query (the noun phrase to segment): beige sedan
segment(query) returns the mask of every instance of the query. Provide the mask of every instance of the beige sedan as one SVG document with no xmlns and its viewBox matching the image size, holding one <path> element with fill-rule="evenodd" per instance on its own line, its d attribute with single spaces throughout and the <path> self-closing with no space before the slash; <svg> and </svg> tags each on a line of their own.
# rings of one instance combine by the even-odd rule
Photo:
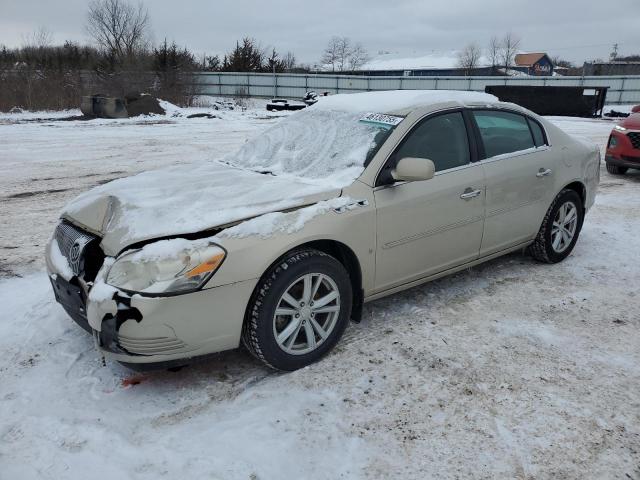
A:
<svg viewBox="0 0 640 480">
<path fill-rule="evenodd" d="M 295 370 L 319 359 L 334 347 L 351 319 L 358 321 L 364 303 L 412 287 L 525 247 L 539 261 L 553 263 L 564 260 L 575 247 L 586 212 L 593 205 L 599 178 L 600 153 L 595 146 L 582 143 L 531 112 L 482 93 L 435 91 L 394 91 L 333 96 L 283 120 L 220 161 L 178 166 L 118 180 L 88 191 L 67 206 L 46 251 L 47 266 L 56 299 L 79 325 L 92 334 L 101 353 L 134 368 L 182 365 L 200 357 L 244 344 L 253 355 L 275 369 Z"/>
</svg>

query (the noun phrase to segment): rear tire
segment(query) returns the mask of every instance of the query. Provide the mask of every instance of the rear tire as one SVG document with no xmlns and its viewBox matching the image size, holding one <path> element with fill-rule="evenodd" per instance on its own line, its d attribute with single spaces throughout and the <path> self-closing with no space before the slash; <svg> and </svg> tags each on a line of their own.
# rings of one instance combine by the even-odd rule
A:
<svg viewBox="0 0 640 480">
<path fill-rule="evenodd" d="M 629 167 L 623 167 L 607 163 L 606 166 L 607 172 L 614 175 L 623 175 L 627 172 L 628 168 Z"/>
<path fill-rule="evenodd" d="M 530 254 L 538 261 L 546 263 L 558 263 L 570 255 L 577 241 L 582 227 L 584 216 L 584 211 L 582 199 L 574 190 L 564 189 L 555 197 L 544 218 L 538 234 L 529 249 Z"/>
<path fill-rule="evenodd" d="M 352 305 L 352 288 L 348 273 L 340 262 L 326 253 L 313 249 L 291 251 L 269 269 L 258 282 L 248 306 L 242 334 L 243 343 L 254 356 L 270 367 L 279 370 L 290 371 L 298 369 L 317 361 L 332 349 L 341 337 L 349 321 Z"/>
</svg>

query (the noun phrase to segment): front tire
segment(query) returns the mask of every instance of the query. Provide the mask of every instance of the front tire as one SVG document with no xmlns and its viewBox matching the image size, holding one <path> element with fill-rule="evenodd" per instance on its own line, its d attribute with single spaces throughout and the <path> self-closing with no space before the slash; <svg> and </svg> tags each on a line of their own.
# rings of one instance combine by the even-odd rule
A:
<svg viewBox="0 0 640 480">
<path fill-rule="evenodd" d="M 615 165 L 608 163 L 606 165 L 607 172 L 614 175 L 623 175 L 627 172 L 628 168 Z"/>
<path fill-rule="evenodd" d="M 266 272 L 260 280 L 249 303 L 243 329 L 242 342 L 254 356 L 272 368 L 279 370 L 290 371 L 298 369 L 317 361 L 332 349 L 341 337 L 349 321 L 352 304 L 352 288 L 348 273 L 340 262 L 326 253 L 313 249 L 305 249 L 288 253 Z"/>
<path fill-rule="evenodd" d="M 546 213 L 537 237 L 529 248 L 530 253 L 536 260 L 546 263 L 558 263 L 570 255 L 577 241 L 582 227 L 584 216 L 584 211 L 582 199 L 574 190 L 564 189 L 557 195 Z"/>
</svg>

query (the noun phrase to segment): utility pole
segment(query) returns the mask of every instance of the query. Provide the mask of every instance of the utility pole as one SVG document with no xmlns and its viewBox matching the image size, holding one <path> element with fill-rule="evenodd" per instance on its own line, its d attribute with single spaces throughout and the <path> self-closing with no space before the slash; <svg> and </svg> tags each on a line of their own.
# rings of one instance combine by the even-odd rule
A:
<svg viewBox="0 0 640 480">
<path fill-rule="evenodd" d="M 618 50 L 619 44 L 617 43 L 616 42 L 613 46 L 613 50 L 611 54 L 610 55 L 610 61 L 612 61 L 616 60 L 618 54 Z"/>
<path fill-rule="evenodd" d="M 273 75 L 274 93 L 273 99 L 277 98 L 277 82 L 276 71 L 275 60 L 272 64 Z"/>
</svg>

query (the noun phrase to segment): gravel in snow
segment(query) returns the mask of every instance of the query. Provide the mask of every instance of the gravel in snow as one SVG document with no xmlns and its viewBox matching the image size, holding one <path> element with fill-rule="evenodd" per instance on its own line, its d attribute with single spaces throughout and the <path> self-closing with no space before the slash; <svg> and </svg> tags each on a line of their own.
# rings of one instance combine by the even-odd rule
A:
<svg viewBox="0 0 640 480">
<path fill-rule="evenodd" d="M 100 364 L 90 337 L 76 326 L 55 302 L 41 263 L 43 241 L 51 234 L 60 207 L 77 193 L 100 181 L 162 166 L 225 154 L 251 134 L 271 123 L 257 110 L 226 113 L 225 120 L 172 118 L 166 123 L 156 120 L 79 122 L 8 122 L 0 126 L 0 156 L 3 193 L 0 244 L 1 265 L 6 277 L 0 283 L 0 478 L 71 478 L 150 478 L 282 479 L 287 478 L 537 478 L 640 478 L 640 271 L 637 253 L 640 249 L 640 171 L 614 178 L 603 170 L 598 202 L 588 216 L 575 252 L 563 263 L 549 267 L 517 253 L 367 305 L 362 323 L 351 325 L 335 351 L 321 362 L 289 375 L 270 372 L 240 349 L 180 371 L 136 374 L 115 363 Z M 553 118 L 558 126 L 604 145 L 612 122 Z"/>
</svg>

